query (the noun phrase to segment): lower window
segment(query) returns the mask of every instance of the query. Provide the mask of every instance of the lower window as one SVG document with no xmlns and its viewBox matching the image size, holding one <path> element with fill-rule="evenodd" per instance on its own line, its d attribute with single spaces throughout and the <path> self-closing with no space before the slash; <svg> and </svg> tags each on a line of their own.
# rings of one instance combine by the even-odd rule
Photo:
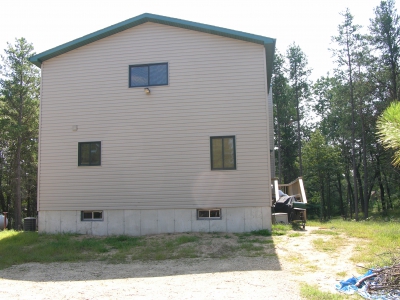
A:
<svg viewBox="0 0 400 300">
<path fill-rule="evenodd" d="M 198 209 L 197 212 L 197 218 L 198 220 L 213 219 L 221 219 L 221 210 L 219 209 Z"/>
<path fill-rule="evenodd" d="M 97 142 L 79 142 L 78 145 L 78 166 L 100 166 L 101 164 L 101 142 L 99 141 Z"/>
<path fill-rule="evenodd" d="M 84 221 L 102 221 L 103 219 L 103 211 L 81 211 L 81 220 Z"/>
<path fill-rule="evenodd" d="M 224 136 L 222 137 L 210 137 L 211 163 L 211 170 L 236 170 L 236 159 L 235 140 L 235 136 Z"/>
</svg>

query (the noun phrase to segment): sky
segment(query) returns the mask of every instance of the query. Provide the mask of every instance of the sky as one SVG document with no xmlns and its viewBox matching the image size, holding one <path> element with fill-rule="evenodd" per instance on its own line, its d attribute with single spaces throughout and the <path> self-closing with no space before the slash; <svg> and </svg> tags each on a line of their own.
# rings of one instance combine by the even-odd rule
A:
<svg viewBox="0 0 400 300">
<path fill-rule="evenodd" d="M 374 8 L 379 5 L 380 0 L 228 0 L 112 0 L 106 1 L 102 0 L 0 0 L 0 53 L 3 54 L 8 42 L 12 44 L 16 38 L 23 37 L 34 46 L 36 54 L 42 52 L 85 35 L 147 12 L 231 29 L 273 38 L 277 40 L 276 46 L 279 51 L 284 53 L 289 45 L 294 42 L 299 45 L 308 58 L 309 66 L 313 71 L 311 77 L 313 81 L 331 72 L 334 66 L 331 52 L 327 49 L 335 46 L 331 42 L 331 37 L 337 35 L 337 26 L 344 20 L 340 13 L 349 8 L 354 17 L 354 23 L 362 26 L 365 31 L 369 24 L 369 19 L 374 17 Z M 400 1 L 396 5 L 399 12 Z"/>
</svg>

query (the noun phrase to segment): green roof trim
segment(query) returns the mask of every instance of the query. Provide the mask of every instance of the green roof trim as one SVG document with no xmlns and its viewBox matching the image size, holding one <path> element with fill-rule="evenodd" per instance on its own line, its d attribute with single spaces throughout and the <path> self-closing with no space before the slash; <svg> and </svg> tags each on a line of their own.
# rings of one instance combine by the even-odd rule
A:
<svg viewBox="0 0 400 300">
<path fill-rule="evenodd" d="M 116 24 L 97 31 L 61 45 L 33 56 L 29 60 L 38 67 L 41 67 L 42 62 L 80 47 L 133 27 L 137 26 L 146 22 L 152 22 L 207 33 L 231 38 L 264 45 L 266 53 L 267 74 L 268 74 L 267 82 L 269 87 L 271 82 L 272 68 L 276 40 L 271 38 L 223 28 L 210 25 L 157 15 L 148 13 L 145 13 L 140 15 Z"/>
</svg>

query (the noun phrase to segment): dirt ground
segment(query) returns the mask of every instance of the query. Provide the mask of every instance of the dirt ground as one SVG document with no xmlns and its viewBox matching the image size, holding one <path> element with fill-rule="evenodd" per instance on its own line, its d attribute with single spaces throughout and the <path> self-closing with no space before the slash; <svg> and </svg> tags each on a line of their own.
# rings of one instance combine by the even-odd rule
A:
<svg viewBox="0 0 400 300">
<path fill-rule="evenodd" d="M 317 238 L 326 240 L 333 237 L 326 235 L 309 234 L 318 228 L 306 227 L 306 231 L 291 237 L 289 235 L 273 237 L 276 255 L 265 257 L 239 257 L 223 259 L 201 258 L 158 261 L 152 262 L 135 262 L 127 264 L 109 264 L 104 262 L 62 263 L 43 264 L 33 263 L 14 266 L 0 271 L 0 299 L 151 299 L 203 299 L 208 298 L 217 299 L 301 299 L 299 291 L 301 282 L 316 285 L 323 291 L 335 292 L 334 286 L 340 280 L 359 273 L 355 266 L 349 259 L 353 250 L 354 241 L 349 240 L 344 246 L 331 253 L 315 251 L 312 241 Z"/>
</svg>

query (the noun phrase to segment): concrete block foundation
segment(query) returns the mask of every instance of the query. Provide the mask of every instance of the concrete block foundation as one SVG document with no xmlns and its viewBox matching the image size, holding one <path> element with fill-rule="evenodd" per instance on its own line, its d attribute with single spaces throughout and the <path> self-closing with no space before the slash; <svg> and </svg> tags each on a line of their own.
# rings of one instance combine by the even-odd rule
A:
<svg viewBox="0 0 400 300">
<path fill-rule="evenodd" d="M 221 219 L 203 220 L 197 220 L 197 209 L 176 209 L 132 210 L 103 210 L 103 217 L 101 220 L 81 221 L 81 211 L 39 211 L 38 226 L 40 233 L 54 233 L 65 232 L 103 236 L 112 235 L 124 235 L 135 236 L 165 233 L 200 232 L 247 232 L 255 230 L 266 229 L 271 230 L 271 211 L 270 207 L 237 207 L 233 208 L 221 208 Z"/>
</svg>

